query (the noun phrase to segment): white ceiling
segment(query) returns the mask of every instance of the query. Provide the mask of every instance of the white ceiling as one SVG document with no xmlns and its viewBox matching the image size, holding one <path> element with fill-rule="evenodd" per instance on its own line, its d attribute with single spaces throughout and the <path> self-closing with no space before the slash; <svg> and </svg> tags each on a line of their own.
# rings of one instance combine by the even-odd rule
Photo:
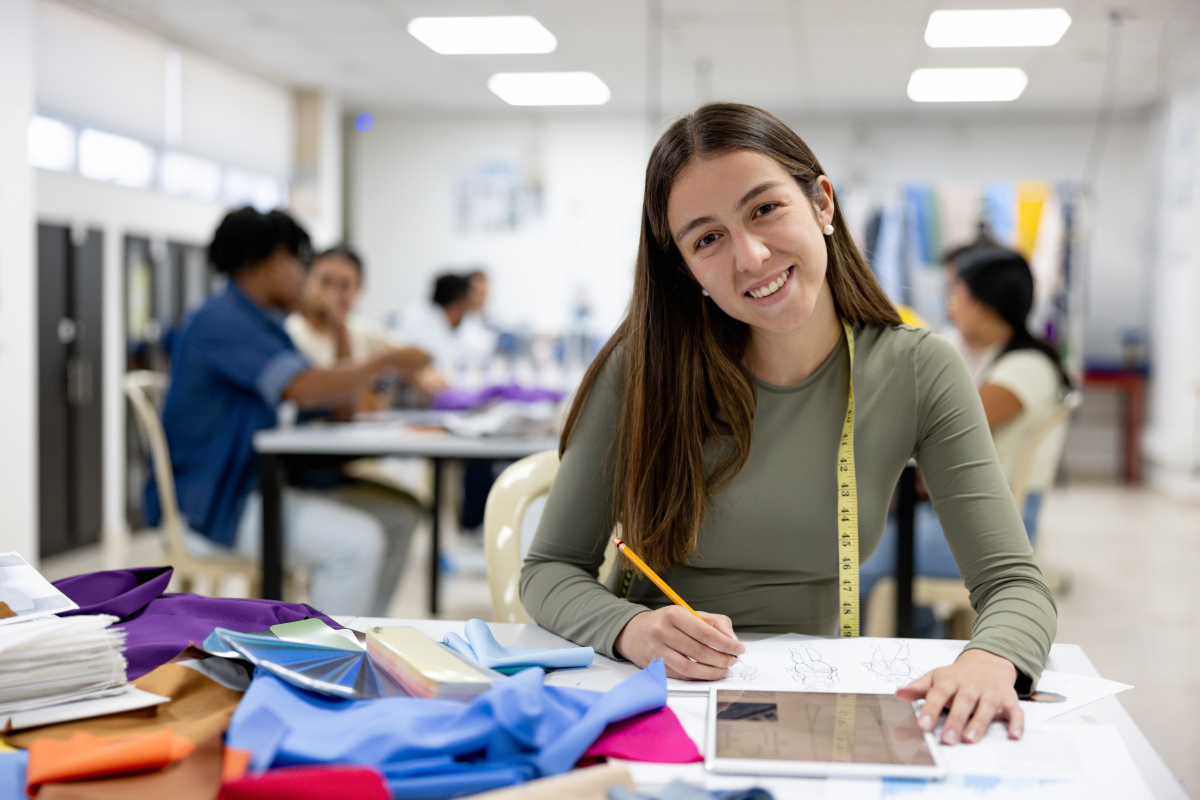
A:
<svg viewBox="0 0 1200 800">
<path fill-rule="evenodd" d="M 1110 12 L 1117 0 L 1057 0 L 1074 20 L 1057 46 L 1037 48 L 931 49 L 922 38 L 930 12 L 939 8 L 999 8 L 1052 4 L 1027 0 L 661 0 L 661 26 L 651 23 L 655 0 L 157 0 L 70 0 L 75 6 L 125 22 L 290 87 L 334 89 L 343 96 L 348 111 L 428 113 L 530 113 L 510 108 L 486 89 L 487 76 L 496 71 L 587 70 L 598 74 L 614 92 L 609 105 L 581 113 L 644 112 L 658 102 L 664 114 L 680 113 L 707 99 L 736 99 L 786 114 L 893 114 L 1023 112 L 1038 114 L 1090 112 L 1100 105 Z M 1191 0 L 1126 0 L 1115 5 L 1120 14 L 1117 107 L 1142 108 L 1161 95 L 1171 59 L 1165 43 L 1181 25 L 1195 32 L 1200 3 Z M 415 16 L 532 14 L 554 33 L 560 45 L 551 55 L 440 56 L 407 34 L 405 26 Z M 904 93 L 912 69 L 941 66 L 1019 66 L 1030 75 L 1023 97 L 1006 104 L 913 104 Z M 658 92 L 647 92 L 647 75 L 661 74 Z M 662 69 L 653 67 L 658 50 Z"/>
</svg>

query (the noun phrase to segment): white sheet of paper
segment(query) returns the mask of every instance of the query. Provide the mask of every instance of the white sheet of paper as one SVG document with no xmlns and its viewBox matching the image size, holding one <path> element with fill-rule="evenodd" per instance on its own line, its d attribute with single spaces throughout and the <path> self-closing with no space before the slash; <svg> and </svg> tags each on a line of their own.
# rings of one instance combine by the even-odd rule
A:
<svg viewBox="0 0 1200 800">
<path fill-rule="evenodd" d="M 110 696 L 81 700 L 0 716 L 0 730 L 11 724 L 11 730 L 19 730 L 100 716 L 144 708 L 169 702 L 171 698 L 145 691 L 130 684 Z"/>
<path fill-rule="evenodd" d="M 17 552 L 0 553 L 0 599 L 15 616 L 0 618 L 0 625 L 8 625 L 47 616 L 69 610 L 78 609 L 78 605 L 57 589 L 48 581 Z"/>
<path fill-rule="evenodd" d="M 711 683 L 667 679 L 669 691 L 679 693 L 706 693 L 711 685 L 748 687 L 793 688 L 799 691 L 860 693 L 891 693 L 932 670 L 953 663 L 966 642 L 916 639 L 842 638 L 835 639 L 788 634 L 745 644 L 747 651 L 732 669 L 729 678 Z M 1055 703 L 1022 701 L 1026 729 L 1131 687 L 1114 681 L 1046 670 L 1039 681 L 1038 690 L 1063 695 L 1067 700 Z"/>
<path fill-rule="evenodd" d="M 830 796 L 869 800 L 902 796 L 935 800 L 1033 798 L 1081 800 L 1100 800 L 1104 798 L 1127 800 L 1149 800 L 1152 796 L 1117 729 L 1108 725 L 1048 726 L 1027 733 L 1020 741 L 1009 741 L 1005 728 L 997 722 L 979 744 L 943 748 L 942 753 L 951 772 L 946 780 L 933 782 L 861 781 L 829 780 Z"/>
</svg>

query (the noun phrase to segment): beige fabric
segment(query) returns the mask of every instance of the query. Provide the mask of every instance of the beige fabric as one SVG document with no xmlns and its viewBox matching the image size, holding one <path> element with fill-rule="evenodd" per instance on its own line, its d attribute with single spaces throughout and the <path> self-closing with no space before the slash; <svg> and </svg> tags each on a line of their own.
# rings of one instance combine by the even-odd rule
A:
<svg viewBox="0 0 1200 800">
<path fill-rule="evenodd" d="M 1022 408 L 1017 416 L 993 429 L 995 447 L 1007 481 L 1012 485 L 1022 448 L 1033 430 L 1059 404 L 1062 381 L 1057 369 L 1044 353 L 1030 348 L 1004 354 L 993 362 L 983 377 L 983 385 L 992 384 L 1008 390 L 1020 400 Z M 1065 418 L 1043 437 L 1034 459 L 1026 488 L 1030 492 L 1042 492 L 1052 487 L 1066 438 L 1067 422 Z"/>
<path fill-rule="evenodd" d="M 980 619 L 969 645 L 1006 657 L 1031 679 L 1039 676 L 1056 630 L 1056 614 L 996 455 L 977 389 L 950 343 L 926 330 L 897 326 L 858 330 L 854 370 L 860 557 L 864 561 L 878 545 L 894 488 L 908 459 L 915 455 Z M 758 380 L 753 446 L 746 466 L 709 503 L 706 521 L 699 533 L 699 555 L 661 575 L 693 608 L 730 615 L 737 631 L 833 635 L 837 621 L 836 453 L 847 400 L 849 360 L 844 338 L 811 377 L 794 386 L 774 386 Z M 612 526 L 610 454 L 619 389 L 615 357 L 596 382 L 567 448 L 521 575 L 521 601 L 532 618 L 547 629 L 613 657 L 616 637 L 633 615 L 669 602 L 649 581 L 635 577 L 628 600 L 617 598 L 596 578 Z"/>
<path fill-rule="evenodd" d="M 285 328 L 296 347 L 316 368 L 328 368 L 337 364 L 337 351 L 334 337 L 316 330 L 300 313 L 293 313 L 285 319 Z M 346 321 L 351 359 L 356 362 L 365 361 L 383 352 L 392 346 L 383 327 L 365 318 L 351 314 Z"/>
</svg>

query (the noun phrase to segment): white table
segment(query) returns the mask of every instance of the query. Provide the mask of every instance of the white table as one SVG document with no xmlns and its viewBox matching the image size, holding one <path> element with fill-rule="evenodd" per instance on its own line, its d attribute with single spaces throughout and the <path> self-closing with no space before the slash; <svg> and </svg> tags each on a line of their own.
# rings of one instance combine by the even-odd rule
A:
<svg viewBox="0 0 1200 800">
<path fill-rule="evenodd" d="M 1117 728 L 1155 798 L 1159 800 L 1189 800 L 1188 795 L 1115 696 L 1109 697 L 1049 721 L 1045 724 L 1097 723 L 1113 725 Z M 498 641 L 504 646 L 559 647 L 571 646 L 570 642 L 536 625 L 488 622 L 489 626 Z M 402 620 L 359 617 L 334 617 L 339 623 L 354 630 L 365 631 L 373 625 L 405 625 L 414 627 L 440 641 L 446 633 L 452 631 L 462 634 L 464 623 L 460 621 L 436 620 Z M 629 662 L 619 662 L 597 654 L 592 665 L 587 668 L 586 687 L 600 691 L 613 687 L 637 671 Z M 1101 677 L 1079 645 L 1053 644 L 1046 668 L 1062 672 Z M 662 776 L 664 782 L 676 777 L 702 784 L 705 774 L 703 764 L 681 765 L 645 765 L 649 770 L 642 773 Z M 560 670 L 547 673 L 546 685 L 579 686 L 584 683 L 580 670 Z M 672 707 L 694 702 L 696 695 L 678 695 L 671 693 L 668 702 Z M 745 634 L 740 638 L 750 641 L 767 637 L 763 635 Z M 703 742 L 696 743 L 703 750 Z"/>
<path fill-rule="evenodd" d="M 438 612 L 440 531 L 439 512 L 443 466 L 447 460 L 510 460 L 557 448 L 559 440 L 553 436 L 502 436 L 468 437 L 407 426 L 396 420 L 364 422 L 309 424 L 261 431 L 254 435 L 253 444 L 258 455 L 260 486 L 262 497 L 262 593 L 266 599 L 282 599 L 283 573 L 283 548 L 281 499 L 286 459 L 305 456 L 372 457 L 392 456 L 429 458 L 433 465 L 432 539 L 429 572 L 429 610 L 432 616 Z"/>
</svg>

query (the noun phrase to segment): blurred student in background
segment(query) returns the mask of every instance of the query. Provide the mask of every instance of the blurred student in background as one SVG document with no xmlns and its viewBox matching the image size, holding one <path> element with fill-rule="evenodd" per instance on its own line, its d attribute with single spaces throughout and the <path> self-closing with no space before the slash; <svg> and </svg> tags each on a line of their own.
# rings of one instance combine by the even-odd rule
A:
<svg viewBox="0 0 1200 800">
<path fill-rule="evenodd" d="M 215 232 L 207 254 L 216 269 L 230 278 L 227 287 L 187 317 L 173 343 L 171 382 L 163 411 L 163 425 L 170 449 L 180 510 L 189 527 L 189 546 L 202 553 L 229 549 L 257 559 L 261 544 L 261 497 L 258 491 L 252 436 L 277 424 L 277 406 L 289 400 L 302 409 L 328 408 L 351 403 L 386 370 L 409 375 L 429 364 L 429 355 L 414 348 L 388 349 L 360 363 L 316 367 L 298 351 L 284 328 L 285 314 L 298 306 L 311 252 L 309 236 L 290 216 L 277 210 L 265 215 L 247 206 L 226 215 Z M 285 489 L 282 506 L 286 567 L 308 569 L 311 576 L 310 603 L 326 613 L 385 615 L 421 510 L 415 504 L 395 503 L 386 508 L 337 488 L 322 492 Z M 146 493 L 146 514 L 153 525 L 160 515 L 157 488 L 151 480 Z"/>
<path fill-rule="evenodd" d="M 467 312 L 459 326 L 457 333 L 461 348 L 466 357 L 484 360 L 493 355 L 497 349 L 498 335 L 497 331 L 487 318 L 486 307 L 489 295 L 489 280 L 485 271 L 477 269 L 465 275 L 469 285 Z"/>
<path fill-rule="evenodd" d="M 352 312 L 363 288 L 363 263 L 357 253 L 343 246 L 327 249 L 316 257 L 308 271 L 298 309 L 286 317 L 285 328 L 296 346 L 314 366 L 325 368 L 341 363 L 360 363 L 368 361 L 393 348 L 393 344 L 383 326 Z M 361 394 L 351 411 L 377 410 L 388 405 L 385 393 L 370 387 Z M 431 396 L 445 386 L 430 366 L 414 372 L 413 379 L 420 389 Z"/>
<path fill-rule="evenodd" d="M 1072 385 L 1054 348 L 1034 336 L 1025 325 L 1034 299 L 1033 279 L 1028 263 L 1018 252 L 986 243 L 955 252 L 948 286 L 948 313 L 963 346 L 987 360 L 978 369 L 976 383 L 1005 478 L 1012 486 L 1020 454 L 1031 432 L 1057 405 Z M 957 578 L 961 574 L 930 503 L 918 503 L 915 520 L 915 575 Z M 1043 493 L 1052 486 L 1065 441 L 1066 421 L 1045 435 L 1036 451 L 1022 515 L 1027 534 L 1033 542 Z M 865 596 L 878 579 L 895 571 L 896 521 L 890 516 L 880 545 L 860 569 L 860 587 Z"/>
</svg>

